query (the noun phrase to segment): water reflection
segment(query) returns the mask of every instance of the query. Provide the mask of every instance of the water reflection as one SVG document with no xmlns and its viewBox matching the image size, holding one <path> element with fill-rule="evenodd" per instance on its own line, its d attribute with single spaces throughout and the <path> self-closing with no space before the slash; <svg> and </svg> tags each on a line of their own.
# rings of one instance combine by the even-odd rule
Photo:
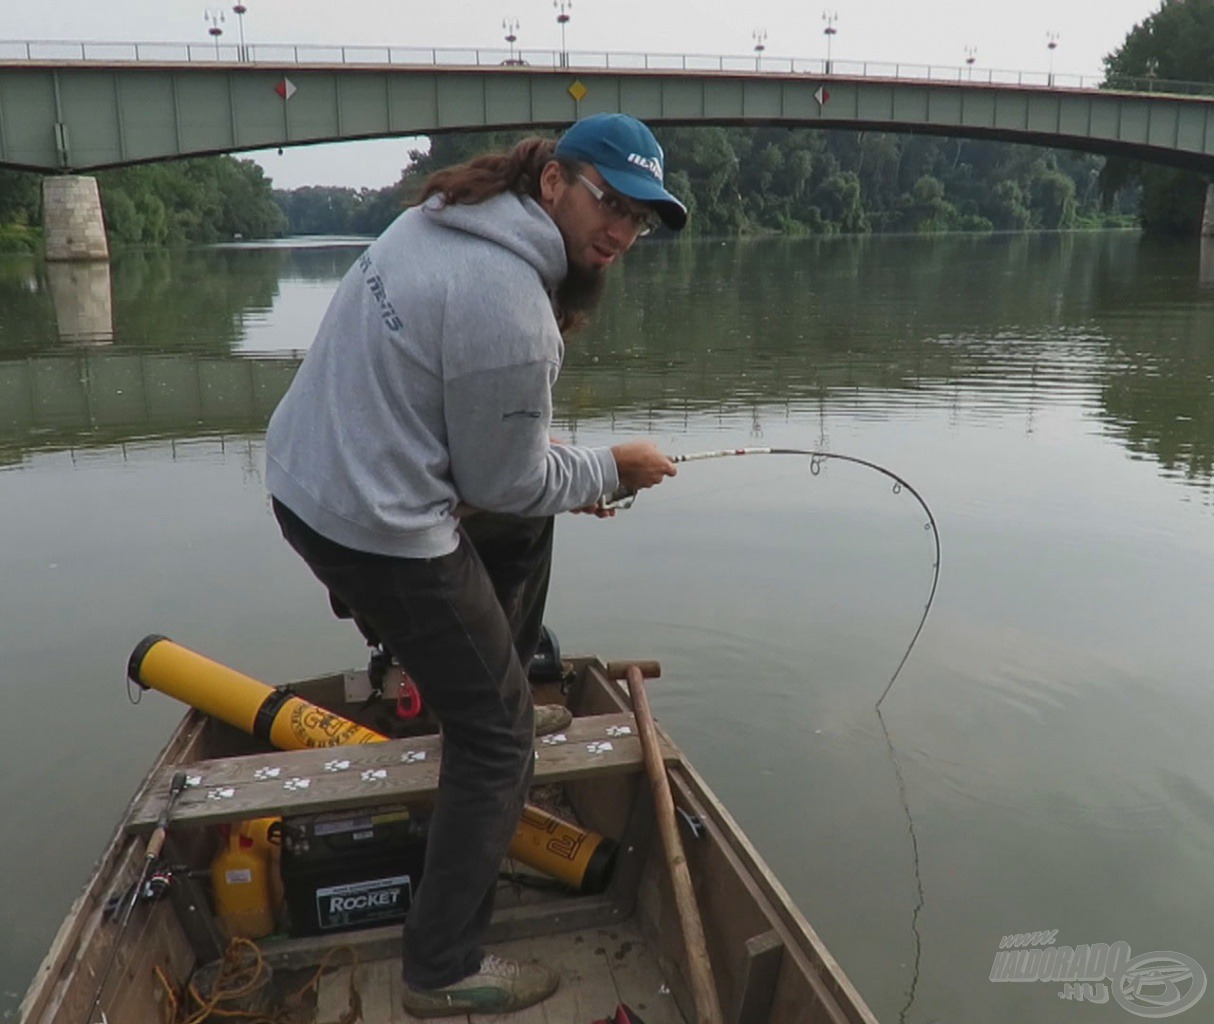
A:
<svg viewBox="0 0 1214 1024">
<path fill-rule="evenodd" d="M 748 410 L 758 439 L 765 418 L 809 405 L 824 421 L 832 410 L 877 418 L 945 407 L 957 418 L 1017 417 L 1032 432 L 1043 407 L 1061 403 L 1081 409 L 1133 451 L 1155 459 L 1171 475 L 1207 486 L 1214 472 L 1214 295 L 1195 277 L 1191 247 L 1160 247 L 1130 234 L 801 240 L 644 246 L 622 264 L 593 328 L 571 341 L 558 395 L 564 430 L 575 434 L 584 422 L 623 417 L 650 426 L 707 409 Z M 113 349 L 103 352 L 64 351 L 55 325 L 71 321 L 40 267 L 15 259 L 0 267 L 0 439 L 13 458 L 28 450 L 120 441 L 132 437 L 262 430 L 357 246 L 130 253 L 115 263 L 113 275 Z M 241 355 L 252 336 L 281 357 Z M 102 294 L 106 288 L 92 282 L 76 293 Z M 277 336 L 258 331 L 273 321 Z"/>
<path fill-rule="evenodd" d="M 755 440 L 873 455 L 922 488 L 945 534 L 944 587 L 921 642 L 886 707 L 906 792 L 901 792 L 871 708 L 920 614 L 933 551 L 918 512 L 873 475 L 760 458 L 698 463 L 610 524 L 579 516 L 563 524 L 553 623 L 569 650 L 661 656 L 670 673 L 654 703 L 883 1020 L 925 1020 L 1013 1022 L 1056 1019 L 1057 993 L 1040 986 L 993 986 L 985 981 L 999 934 L 1061 926 L 1060 943 L 1127 940 L 1137 949 L 1180 949 L 1208 964 L 1209 901 L 1200 899 L 1214 846 L 1206 606 L 1214 581 L 1209 509 L 1187 498 L 1210 493 L 1213 292 L 1198 281 L 1195 246 L 1158 247 L 1125 235 L 645 245 L 619 268 L 595 328 L 571 342 L 558 396 L 558 433 L 593 442 L 657 427 L 663 442 L 692 450 Z M 177 710 L 154 700 L 127 715 L 120 669 L 140 635 L 160 630 L 276 683 L 365 657 L 357 632 L 329 617 L 323 597 L 280 539 L 265 503 L 260 433 L 356 249 L 135 254 L 113 267 L 114 345 L 87 349 L 60 343 L 49 284 L 37 265 L 0 259 L 0 452 L 28 468 L 2 474 L 3 577 L 13 581 L 0 620 L 9 718 L 25 724 L 0 775 L 0 794 L 13 806 L 36 788 L 44 810 L 13 841 L 1 919 L 23 922 L 0 938 L 10 1008 Z M 45 699 L 47 673 L 82 684 L 69 701 Z M 107 772 L 82 775 L 72 754 L 84 742 Z M 79 842 L 55 841 L 69 819 Z M 1157 466 L 1198 491 L 1158 479 Z"/>
<path fill-rule="evenodd" d="M 113 313 L 111 291 L 111 270 L 109 261 L 91 260 L 92 261 L 47 262 L 45 268 L 54 305 L 59 337 L 63 342 L 88 344 L 107 343 L 113 340 Z"/>
<path fill-rule="evenodd" d="M 218 358 L 189 354 L 94 350 L 0 362 L 0 464 L 22 462 L 32 451 L 113 445 L 146 438 L 189 438 L 222 434 L 259 434 L 294 375 L 298 358 Z"/>
</svg>

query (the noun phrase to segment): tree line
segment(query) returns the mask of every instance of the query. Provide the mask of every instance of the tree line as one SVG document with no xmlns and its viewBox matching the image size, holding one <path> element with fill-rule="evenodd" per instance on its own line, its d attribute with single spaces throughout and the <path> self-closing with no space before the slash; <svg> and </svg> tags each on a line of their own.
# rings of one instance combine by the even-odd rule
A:
<svg viewBox="0 0 1214 1024">
<path fill-rule="evenodd" d="M 1127 180 L 1109 197 L 1101 187 L 1102 157 L 1002 143 L 880 133 L 772 128 L 679 127 L 656 131 L 667 154 L 667 186 L 690 206 L 689 235 L 711 237 L 777 233 L 810 234 L 1067 229 L 1131 224 L 1139 201 L 1136 183 Z M 288 235 L 377 235 L 413 200 L 430 171 L 492 149 L 508 148 L 523 134 L 487 133 L 434 136 L 428 152 L 411 151 L 410 163 L 396 184 L 379 190 L 317 186 L 277 191 L 256 162 L 225 156 L 174 161 L 100 172 L 98 178 L 107 229 L 113 246 L 176 246 Z M 34 249 L 40 221 L 40 178 L 36 175 L 0 171 L 0 249 Z"/>
<path fill-rule="evenodd" d="M 1124 187 L 1108 208 L 1101 208 L 1100 158 L 1001 143 L 838 131 L 698 127 L 658 129 L 657 133 L 667 155 L 667 185 L 691 210 L 689 234 L 713 237 L 761 233 L 810 234 L 1064 229 L 1131 223 L 1137 191 Z M 524 136 L 521 132 L 433 136 L 429 152 L 410 152 L 410 164 L 397 184 L 381 191 L 316 187 L 274 193 L 293 234 L 379 233 L 416 196 L 426 177 L 437 168 L 465 161 L 486 150 L 508 148 Z"/>
<path fill-rule="evenodd" d="M 656 131 L 667 153 L 667 185 L 691 208 L 690 236 L 720 236 L 762 233 L 807 234 L 1068 229 L 1138 223 L 1149 233 L 1195 235 L 1200 228 L 1207 182 L 1198 174 L 1116 158 L 988 141 L 868 132 L 776 128 L 676 127 Z M 382 189 L 315 187 L 276 191 L 257 163 L 228 156 L 182 160 L 101 172 L 98 176 L 110 239 L 116 246 L 198 244 L 290 234 L 377 234 L 413 200 L 426 176 L 439 167 L 467 160 L 476 153 L 513 144 L 522 134 L 487 133 L 433 136 L 428 152 L 413 151 L 398 183 Z M 1121 47 L 1105 59 L 1107 80 L 1214 82 L 1214 0 L 1163 0 L 1159 10 L 1132 28 Z M 0 251 L 34 249 L 40 236 L 39 176 L 0 170 Z"/>
<path fill-rule="evenodd" d="M 108 237 L 113 247 L 198 245 L 243 238 L 278 237 L 289 230 L 285 215 L 273 199 L 270 181 L 255 161 L 224 156 L 155 163 L 103 171 L 96 173 Z M 0 251 L 35 251 L 40 241 L 41 207 L 41 175 L 0 169 Z"/>
</svg>

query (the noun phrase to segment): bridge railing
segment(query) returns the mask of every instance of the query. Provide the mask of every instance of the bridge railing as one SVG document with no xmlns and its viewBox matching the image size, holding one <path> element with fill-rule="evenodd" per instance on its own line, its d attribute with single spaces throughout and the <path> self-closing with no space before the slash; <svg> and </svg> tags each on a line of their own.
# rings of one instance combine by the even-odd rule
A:
<svg viewBox="0 0 1214 1024">
<path fill-rule="evenodd" d="M 1070 89 L 1110 88 L 1153 93 L 1214 96 L 1214 84 L 1170 81 L 1160 79 L 984 68 L 972 65 L 962 66 L 752 55 L 729 55 L 487 48 L 339 46 L 315 44 L 239 44 L 140 42 L 0 41 L 0 63 L 128 63 L 299 66 L 382 66 L 477 67 L 506 66 L 592 70 L 710 71 L 745 73 L 790 73 L 829 76 Z"/>
</svg>

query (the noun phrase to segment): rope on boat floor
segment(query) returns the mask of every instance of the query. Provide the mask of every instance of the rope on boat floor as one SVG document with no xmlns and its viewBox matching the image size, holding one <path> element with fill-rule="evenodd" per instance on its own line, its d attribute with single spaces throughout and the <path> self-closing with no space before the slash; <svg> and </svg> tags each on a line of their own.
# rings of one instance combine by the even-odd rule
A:
<svg viewBox="0 0 1214 1024">
<path fill-rule="evenodd" d="M 211 1019 L 244 1021 L 248 1024 L 313 1024 L 316 994 L 322 977 L 339 955 L 346 954 L 351 965 L 347 1008 L 336 1021 L 316 1024 L 353 1024 L 361 1017 L 362 1001 L 358 988 L 359 966 L 357 952 L 349 945 L 329 949 L 304 985 L 284 995 L 278 1004 L 268 1007 L 264 1005 L 273 973 L 256 941 L 234 936 L 220 960 L 197 970 L 184 986 L 174 987 L 159 964 L 153 969 L 166 994 L 164 1019 L 167 1024 L 200 1024 Z M 209 969 L 214 971 L 214 979 L 209 978 Z M 200 975 L 206 979 L 200 986 Z"/>
</svg>

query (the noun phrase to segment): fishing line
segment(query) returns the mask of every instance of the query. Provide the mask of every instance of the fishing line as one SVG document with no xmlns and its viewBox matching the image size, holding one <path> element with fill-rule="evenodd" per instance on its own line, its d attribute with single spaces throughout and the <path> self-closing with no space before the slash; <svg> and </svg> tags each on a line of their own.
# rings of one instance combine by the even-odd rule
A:
<svg viewBox="0 0 1214 1024">
<path fill-rule="evenodd" d="M 938 585 L 941 561 L 941 542 L 935 517 L 927 502 L 911 484 L 898 474 L 879 464 L 859 457 L 821 450 L 768 447 L 745 447 L 669 456 L 675 464 L 705 460 L 754 455 L 792 455 L 810 458 L 810 474 L 817 476 L 824 462 L 831 459 L 866 467 L 893 480 L 895 495 L 904 489 L 913 496 L 925 513 L 934 544 L 933 572 L 929 590 L 922 614 L 907 646 L 892 675 L 875 703 L 874 708 L 894 770 L 899 799 L 906 821 L 911 846 L 917 901 L 912 913 L 911 923 L 914 945 L 912 975 L 905 1002 L 898 1015 L 899 1024 L 905 1024 L 915 1000 L 920 976 L 922 953 L 922 937 L 917 923 L 925 902 L 918 838 L 910 807 L 903 771 L 881 709 L 882 704 L 902 670 L 921 634 L 933 604 Z M 617 504 L 626 507 L 636 498 L 634 494 Z"/>
<path fill-rule="evenodd" d="M 819 475 L 823 461 L 834 460 L 859 465 L 878 472 L 894 482 L 893 493 L 898 494 L 904 489 L 913 496 L 927 517 L 926 528 L 931 531 L 934 544 L 933 571 L 929 591 L 920 619 L 902 656 L 874 706 L 878 712 L 900 674 L 920 636 L 934 602 L 939 580 L 941 559 L 941 545 L 938 527 L 932 510 L 920 493 L 900 475 L 877 463 L 863 458 L 822 450 L 776 447 L 743 447 L 681 454 L 668 457 L 676 464 L 714 459 L 762 455 L 790 455 L 810 458 L 810 474 Z M 630 507 L 636 496 L 634 492 L 618 502 L 609 503 L 609 507 Z"/>
</svg>

